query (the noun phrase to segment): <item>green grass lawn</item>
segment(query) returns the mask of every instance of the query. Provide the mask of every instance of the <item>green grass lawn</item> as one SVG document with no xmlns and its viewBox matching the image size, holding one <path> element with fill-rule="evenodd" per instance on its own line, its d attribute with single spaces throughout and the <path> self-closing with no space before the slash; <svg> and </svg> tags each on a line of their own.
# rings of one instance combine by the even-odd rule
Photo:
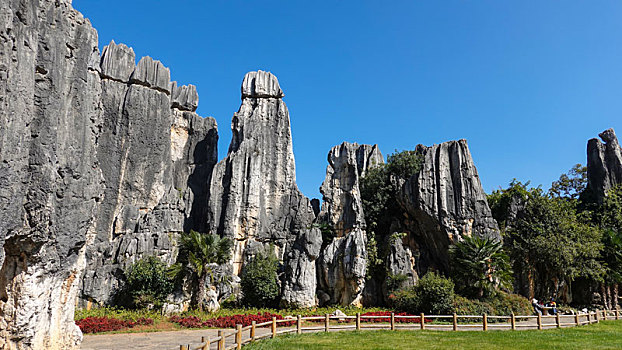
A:
<svg viewBox="0 0 622 350">
<path fill-rule="evenodd" d="M 352 331 L 281 336 L 275 339 L 260 341 L 244 348 L 249 350 L 266 349 L 385 349 L 468 349 L 478 350 L 487 349 L 622 349 L 622 321 L 603 321 L 602 323 L 564 329 L 512 331 L 463 331 L 459 332 L 439 331 L 369 331 L 356 332 Z"/>
</svg>

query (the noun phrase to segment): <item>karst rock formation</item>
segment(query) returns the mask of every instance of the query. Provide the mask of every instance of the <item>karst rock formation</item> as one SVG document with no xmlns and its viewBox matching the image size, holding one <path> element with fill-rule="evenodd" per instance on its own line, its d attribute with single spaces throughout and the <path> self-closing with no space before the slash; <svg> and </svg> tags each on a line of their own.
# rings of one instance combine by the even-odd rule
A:
<svg viewBox="0 0 622 350">
<path fill-rule="evenodd" d="M 209 211 L 210 231 L 233 239 L 233 274 L 239 274 L 245 262 L 257 253 L 266 249 L 274 249 L 280 259 L 284 261 L 285 275 L 282 301 L 283 305 L 307 307 L 315 305 L 316 278 L 314 261 L 318 256 L 321 243 L 321 232 L 311 226 L 315 217 L 310 201 L 298 189 L 295 179 L 295 169 L 289 113 L 282 99 L 284 95 L 275 76 L 267 72 L 259 71 L 246 74 L 242 86 L 242 104 L 232 120 L 232 138 L 226 158 L 219 162 L 214 169 L 210 190 Z"/>
<path fill-rule="evenodd" d="M 589 140 L 587 146 L 587 162 L 588 184 L 588 189 L 595 198 L 597 202 L 601 203 L 606 195 L 607 191 L 616 186 L 622 184 L 622 150 L 615 133 L 613 129 L 608 129 L 599 134 L 600 139 L 594 138 Z"/>
<path fill-rule="evenodd" d="M 320 210 L 317 200 L 311 201 L 297 188 L 289 113 L 277 77 L 265 71 L 248 72 L 242 81 L 242 103 L 231 124 L 233 133 L 227 156 L 218 162 L 217 153 L 218 134 L 215 119 L 197 116 L 198 95 L 196 87 L 171 81 L 171 72 L 160 62 L 149 57 L 137 58 L 131 48 L 112 41 L 99 52 L 97 34 L 86 18 L 72 8 L 70 0 L 6 1 L 0 2 L 0 262 L 0 349 L 75 349 L 83 336 L 73 321 L 75 306 L 92 307 L 114 303 L 127 267 L 142 257 L 154 255 L 170 265 L 177 260 L 179 234 L 192 230 L 229 237 L 235 242 L 231 262 L 218 269 L 237 276 L 257 253 L 273 249 L 280 260 L 281 305 L 295 307 L 311 307 L 322 304 L 362 305 L 366 290 L 381 290 L 367 279 L 367 229 L 360 191 L 361 179 L 370 168 L 384 163 L 378 147 L 345 142 L 329 151 L 326 178 L 321 187 L 324 202 Z M 447 246 L 468 234 L 499 237 L 465 141 L 453 141 L 430 147 L 418 146 L 417 151 L 424 155 L 424 169 L 400 184 L 399 203 L 403 211 L 396 216 L 396 231 L 408 234 L 394 243 L 387 259 L 387 271 L 409 275 L 413 284 L 421 267 L 447 268 Z M 328 225 L 330 238 L 322 231 Z"/>
<path fill-rule="evenodd" d="M 366 245 L 367 241 L 366 226 L 362 200 L 359 186 L 360 180 L 369 168 L 384 163 L 382 155 L 376 145 L 359 145 L 355 143 L 346 142 L 332 148 L 328 155 L 328 164 L 325 179 L 320 189 L 323 196 L 323 205 L 318 217 L 318 222 L 327 224 L 331 230 L 332 240 L 326 244 L 320 256 L 318 276 L 320 301 L 324 303 L 347 305 L 353 304 L 361 306 L 362 302 L 362 293 L 365 286 L 367 257 Z"/>
</svg>

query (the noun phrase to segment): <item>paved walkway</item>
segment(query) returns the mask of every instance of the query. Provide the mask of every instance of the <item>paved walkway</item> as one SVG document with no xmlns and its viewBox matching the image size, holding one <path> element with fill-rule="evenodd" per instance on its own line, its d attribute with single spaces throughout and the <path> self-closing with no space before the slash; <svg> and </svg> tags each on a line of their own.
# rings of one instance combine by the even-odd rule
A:
<svg viewBox="0 0 622 350">
<path fill-rule="evenodd" d="M 81 350 L 120 350 L 124 349 L 179 350 L 180 344 L 190 345 L 191 350 L 200 346 L 202 337 L 217 337 L 218 329 L 206 329 L 202 330 L 194 330 L 172 331 L 141 333 L 108 334 L 102 335 L 85 335 Z M 530 329 L 537 329 L 537 322 L 535 318 L 528 321 L 516 322 L 517 328 L 521 330 Z M 482 329 L 480 324 L 474 323 L 469 326 L 463 324 L 459 325 L 459 331 L 478 331 Z M 452 324 L 440 325 L 434 325 L 426 324 L 426 329 L 448 331 L 452 330 Z M 396 329 L 401 330 L 417 330 L 421 328 L 418 324 L 404 324 L 396 323 Z M 303 331 L 306 333 L 323 331 L 323 323 L 304 323 L 303 327 L 316 327 L 320 329 Z M 543 319 L 543 329 L 556 328 L 555 319 Z M 498 329 L 499 325 L 505 325 L 505 331 L 509 328 L 508 323 L 488 323 L 488 330 Z M 260 336 L 271 332 L 270 327 L 264 328 L 256 329 L 256 336 Z M 570 323 L 574 320 L 574 316 L 562 316 L 562 323 Z M 234 336 L 226 337 L 226 347 L 233 345 L 235 340 Z M 245 331 L 242 339 L 249 339 L 249 331 Z M 292 328 L 288 327 L 279 327 L 278 332 Z M 369 326 L 369 323 L 362 323 L 363 327 Z M 216 349 L 216 344 L 212 344 L 211 349 Z M 384 324 L 384 329 L 388 329 L 388 324 Z M 226 329 L 227 334 L 233 329 Z M 331 331 L 341 331 L 338 329 L 331 329 Z M 586 320 L 582 316 L 581 321 Z M 334 327 L 338 325 L 330 325 Z"/>
</svg>

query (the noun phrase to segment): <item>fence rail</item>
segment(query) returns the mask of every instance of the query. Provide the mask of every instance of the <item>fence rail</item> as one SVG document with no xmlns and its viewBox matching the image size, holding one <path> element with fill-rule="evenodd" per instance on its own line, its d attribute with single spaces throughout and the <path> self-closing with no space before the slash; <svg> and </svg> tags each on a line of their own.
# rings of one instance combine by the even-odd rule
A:
<svg viewBox="0 0 622 350">
<path fill-rule="evenodd" d="M 514 330 L 528 328 L 535 328 L 539 330 L 547 328 L 575 327 L 599 322 L 601 320 L 618 320 L 622 318 L 622 312 L 615 310 L 598 310 L 591 312 L 569 315 L 554 315 L 550 316 L 532 315 L 489 316 L 485 314 L 481 315 L 436 315 L 402 316 L 393 314 L 385 316 L 363 316 L 359 313 L 354 316 L 336 316 L 332 315 L 303 317 L 299 315 L 279 320 L 274 316 L 271 321 L 259 323 L 253 322 L 248 326 L 237 325 L 234 330 L 218 330 L 218 337 L 202 337 L 200 346 L 180 345 L 180 350 L 204 350 L 215 349 L 220 350 L 241 349 L 242 345 L 266 338 L 274 338 L 282 334 L 295 333 L 300 334 L 304 332 L 342 330 L 386 329 L 390 330 L 403 329 L 439 329 L 451 331 L 470 330 L 477 330 L 486 331 L 490 329 Z M 258 335 L 256 329 L 270 325 L 270 332 Z M 303 327 L 303 322 L 323 323 L 322 326 Z M 377 320 L 382 319 L 388 323 L 364 323 L 371 319 Z M 434 323 L 426 322 L 426 320 L 450 320 L 446 323 Z M 282 323 L 289 324 L 279 330 L 278 326 Z M 537 324 L 528 323 L 535 318 Z M 355 324 L 342 324 L 353 320 Z M 225 344 L 230 337 L 229 345 Z M 243 334 L 247 332 L 247 339 Z M 404 321 L 398 323 L 399 319 Z"/>
</svg>

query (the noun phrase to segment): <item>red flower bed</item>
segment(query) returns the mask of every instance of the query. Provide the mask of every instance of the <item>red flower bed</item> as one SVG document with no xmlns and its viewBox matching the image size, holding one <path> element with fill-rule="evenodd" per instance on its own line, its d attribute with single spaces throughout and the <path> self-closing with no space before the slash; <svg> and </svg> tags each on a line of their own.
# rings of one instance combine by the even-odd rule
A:
<svg viewBox="0 0 622 350">
<path fill-rule="evenodd" d="M 362 316 L 386 316 L 377 318 L 367 318 L 361 319 L 361 322 L 382 323 L 390 322 L 390 318 L 386 317 L 387 316 L 391 315 L 391 311 L 383 311 L 379 312 L 368 312 L 360 315 Z M 395 321 L 397 323 L 420 323 L 420 317 L 416 317 L 414 318 L 409 318 L 405 319 L 401 318 L 396 318 Z M 416 315 L 411 315 L 404 312 L 400 313 L 394 313 L 395 316 L 418 316 Z M 431 322 L 431 320 L 423 318 L 425 323 Z"/>
<path fill-rule="evenodd" d="M 182 316 L 173 316 L 169 318 L 170 321 L 176 323 L 185 328 L 203 328 L 207 327 L 222 328 L 233 328 L 240 324 L 243 326 L 251 325 L 252 321 L 260 323 L 271 321 L 274 316 L 279 320 L 284 319 L 281 315 L 265 312 L 256 314 L 242 315 L 222 316 L 204 321 L 196 316 L 180 317 Z M 296 323 L 294 321 L 289 322 L 279 323 L 279 326 L 290 326 Z"/>
<path fill-rule="evenodd" d="M 141 317 L 135 321 L 128 321 L 105 317 L 87 317 L 75 322 L 80 328 L 83 333 L 97 333 L 102 332 L 115 331 L 133 327 L 139 325 L 149 325 L 153 324 L 153 319 Z"/>
</svg>

